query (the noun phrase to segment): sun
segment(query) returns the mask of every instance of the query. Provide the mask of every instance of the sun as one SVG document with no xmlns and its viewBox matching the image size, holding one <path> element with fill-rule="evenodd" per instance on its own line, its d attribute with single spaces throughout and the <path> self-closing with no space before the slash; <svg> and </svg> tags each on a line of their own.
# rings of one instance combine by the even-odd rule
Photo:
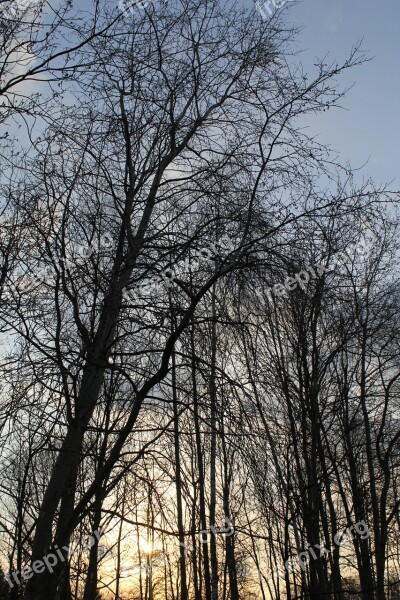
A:
<svg viewBox="0 0 400 600">
<path fill-rule="evenodd" d="M 154 548 L 152 542 L 146 540 L 142 538 L 140 540 L 140 546 L 144 553 L 150 555 L 153 551 Z"/>
</svg>

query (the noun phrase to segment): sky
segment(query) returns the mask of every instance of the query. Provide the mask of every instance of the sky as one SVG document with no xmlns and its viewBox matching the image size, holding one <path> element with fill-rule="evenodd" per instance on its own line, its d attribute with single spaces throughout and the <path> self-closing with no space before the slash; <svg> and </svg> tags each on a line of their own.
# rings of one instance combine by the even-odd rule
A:
<svg viewBox="0 0 400 600">
<path fill-rule="evenodd" d="M 298 49 L 302 52 L 298 58 L 311 76 L 315 59 L 328 55 L 326 62 L 343 60 L 357 41 L 363 39 L 362 48 L 371 61 L 344 73 L 339 79 L 343 88 L 355 84 L 342 102 L 343 109 L 320 113 L 310 121 L 311 133 L 318 134 L 320 143 L 329 143 L 334 150 L 339 152 L 342 162 L 349 161 L 353 168 L 359 168 L 365 165 L 361 173 L 370 176 L 377 185 L 393 182 L 389 189 L 400 188 L 400 176 L 398 172 L 400 153 L 399 117 L 400 99 L 400 1 L 393 0 L 280 0 L 285 4 L 287 21 L 302 29 L 298 37 Z M 255 0 L 238 0 L 254 10 L 254 19 L 262 19 L 255 7 Z M 82 0 L 83 7 L 88 0 Z M 262 6 L 266 0 L 259 0 Z"/>
<path fill-rule="evenodd" d="M 336 63 L 345 58 L 354 43 L 362 39 L 362 48 L 372 61 L 349 71 L 340 78 L 345 86 L 355 84 L 341 103 L 345 110 L 336 110 L 320 113 L 311 123 L 312 131 L 320 134 L 319 141 L 328 143 L 339 152 L 343 161 L 348 159 L 354 168 L 360 167 L 368 161 L 362 172 L 372 178 L 376 184 L 393 182 L 390 188 L 394 190 L 399 188 L 400 178 L 398 171 L 400 152 L 399 118 L 400 102 L 400 2 L 395 0 L 300 0 L 295 2 L 286 0 L 286 20 L 302 28 L 298 40 L 298 48 L 303 51 L 299 59 L 310 73 L 315 57 L 322 58 L 327 54 Z M 266 0 L 260 0 L 261 5 Z"/>
</svg>

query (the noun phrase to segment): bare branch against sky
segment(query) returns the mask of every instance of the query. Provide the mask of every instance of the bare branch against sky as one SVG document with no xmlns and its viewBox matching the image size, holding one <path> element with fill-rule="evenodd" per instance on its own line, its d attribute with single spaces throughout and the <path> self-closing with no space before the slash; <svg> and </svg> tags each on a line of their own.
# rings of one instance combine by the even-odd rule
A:
<svg viewBox="0 0 400 600">
<path fill-rule="evenodd" d="M 391 600 L 400 599 L 400 399 L 398 151 L 398 80 L 399 6 L 388 3 L 294 0 L 113 0 L 0 0 L 0 600 L 348 600 Z"/>
</svg>

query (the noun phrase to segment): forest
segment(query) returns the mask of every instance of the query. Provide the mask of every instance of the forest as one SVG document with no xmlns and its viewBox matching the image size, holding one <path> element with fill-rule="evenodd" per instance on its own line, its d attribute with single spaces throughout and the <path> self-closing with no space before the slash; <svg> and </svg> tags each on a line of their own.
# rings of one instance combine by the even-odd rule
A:
<svg viewBox="0 0 400 600">
<path fill-rule="evenodd" d="M 302 65 L 297 46 L 298 31 L 287 18 L 288 4 L 263 13 L 234 0 L 175 0 L 134 3 L 106 0 L 0 2 L 0 600 L 400 600 L 400 379 L 399 194 L 394 185 L 373 181 L 366 168 L 361 174 L 304 125 L 339 108 L 348 89 L 342 80 L 369 61 L 357 40 L 342 62 L 321 57 L 310 73 Z"/>
</svg>

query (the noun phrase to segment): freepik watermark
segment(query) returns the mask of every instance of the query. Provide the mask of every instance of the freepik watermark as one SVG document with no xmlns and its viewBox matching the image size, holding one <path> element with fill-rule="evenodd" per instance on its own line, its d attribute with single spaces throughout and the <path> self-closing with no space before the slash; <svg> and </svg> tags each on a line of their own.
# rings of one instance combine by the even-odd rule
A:
<svg viewBox="0 0 400 600">
<path fill-rule="evenodd" d="M 305 268 L 293 276 L 287 277 L 283 282 L 266 289 L 264 293 L 269 302 L 273 300 L 273 295 L 279 297 L 288 296 L 288 292 L 292 291 L 300 287 L 303 291 L 307 291 L 307 286 L 311 279 L 316 279 L 325 273 L 333 271 L 347 262 L 356 255 L 360 258 L 366 258 L 369 252 L 369 241 L 365 234 L 358 242 L 353 242 L 347 247 L 346 252 L 337 252 L 331 256 L 329 263 L 325 264 L 321 263 L 317 263 L 313 266 L 309 263 Z M 257 290 L 254 295 L 261 297 L 261 293 Z M 262 295 L 262 300 L 265 298 Z"/>
<path fill-rule="evenodd" d="M 137 287 L 132 289 L 124 288 L 123 293 L 123 298 L 125 302 L 135 302 L 139 300 L 141 295 L 148 295 L 156 292 L 160 283 L 162 283 L 168 288 L 172 288 L 175 284 L 174 280 L 184 276 L 188 271 L 194 267 L 199 267 L 201 263 L 214 262 L 218 256 L 220 258 L 223 251 L 226 255 L 232 252 L 235 248 L 228 236 L 223 236 L 218 242 L 209 244 L 196 252 L 194 256 L 165 269 L 153 277 L 145 279 Z"/>
<path fill-rule="evenodd" d="M 282 7 L 289 2 L 294 0 L 265 0 L 262 5 L 258 0 L 255 4 L 256 9 L 261 15 L 263 20 L 269 19 L 267 15 L 272 16 L 274 12 L 278 9 Z"/>
<path fill-rule="evenodd" d="M 131 301 L 138 300 L 141 295 L 155 291 L 159 284 L 164 283 L 168 288 L 174 285 L 173 279 L 185 273 L 191 268 L 207 261 L 213 260 L 224 251 L 228 253 L 234 250 L 233 244 L 228 236 L 223 236 L 219 241 L 210 244 L 195 252 L 192 258 L 188 258 L 150 278 L 144 279 L 137 288 L 129 290 L 125 288 L 123 292 L 124 301 Z M 68 244 L 64 251 L 64 256 L 57 259 L 59 264 L 65 271 L 84 266 L 90 258 L 102 251 L 110 250 L 114 246 L 113 236 L 107 232 L 101 236 L 98 244 L 93 243 L 85 245 L 74 242 Z M 11 291 L 16 288 L 19 293 L 26 293 L 42 285 L 51 281 L 54 276 L 54 270 L 50 265 L 35 271 L 26 271 L 20 274 L 16 273 L 13 281 L 7 280 L 3 289 Z"/>
<path fill-rule="evenodd" d="M 354 540 L 357 534 L 362 539 L 366 539 L 370 537 L 370 531 L 365 521 L 361 521 L 356 524 L 351 525 L 342 533 L 336 533 L 334 537 L 334 542 L 335 546 L 328 548 L 317 544 L 305 551 L 299 552 L 294 559 L 288 559 L 284 565 L 280 565 L 269 571 L 267 575 L 264 575 L 261 570 L 257 570 L 261 581 L 263 579 L 266 581 L 273 579 L 274 575 L 284 580 L 286 571 L 292 573 L 295 569 L 299 567 L 306 572 L 307 565 L 312 559 L 316 560 L 319 558 L 329 555 L 335 548 L 345 546 L 350 541 Z M 315 552 L 318 551 L 319 555 Z"/>
<path fill-rule="evenodd" d="M 50 573 L 54 573 L 54 567 L 56 567 L 59 562 L 64 562 L 70 558 L 70 550 L 69 546 L 64 546 L 60 548 L 56 544 L 54 548 L 54 553 L 50 553 L 41 560 L 34 561 L 31 566 L 28 565 L 23 567 L 21 571 L 17 571 L 5 575 L 5 578 L 10 587 L 13 588 L 15 584 L 21 585 L 20 577 L 25 580 L 29 580 L 34 574 L 41 574 L 47 569 Z M 92 535 L 87 535 L 82 538 L 80 544 L 85 548 L 90 549 L 95 543 L 95 537 L 99 542 L 101 534 L 101 531 L 94 531 Z"/>
<path fill-rule="evenodd" d="M 209 543 L 212 533 L 215 537 L 219 534 L 223 535 L 228 538 L 234 534 L 234 529 L 229 519 L 226 516 L 224 526 L 218 526 L 214 525 L 210 527 L 210 531 L 204 530 L 200 531 L 198 535 L 199 540 L 203 544 Z M 185 545 L 185 550 L 190 551 L 189 545 Z"/>
<path fill-rule="evenodd" d="M 108 250 L 112 248 L 114 242 L 111 234 L 107 233 L 101 236 L 98 246 L 93 243 L 86 246 L 75 242 L 70 244 L 65 248 L 64 255 L 58 259 L 58 264 L 66 270 L 84 266 L 90 258 L 102 250 Z M 54 275 L 53 267 L 46 266 L 36 270 L 25 271 L 22 275 L 17 272 L 14 276 L 15 280 L 7 280 L 4 287 L 5 290 L 11 290 L 15 287 L 19 293 L 26 293 L 46 283 L 50 282 Z"/>
<path fill-rule="evenodd" d="M 21 15 L 30 8 L 34 8 L 40 4 L 40 0 L 0 0 L 0 16 L 6 18 L 13 19 Z"/>
<path fill-rule="evenodd" d="M 119 0 L 118 7 L 120 11 L 124 14 L 128 13 L 133 14 L 136 9 L 144 10 L 149 6 L 163 1 L 164 5 L 168 0 L 133 0 L 135 1 L 129 0 Z"/>
<path fill-rule="evenodd" d="M 210 530 L 202 530 L 197 535 L 198 539 L 201 544 L 208 544 L 212 536 L 222 535 L 225 537 L 231 537 L 234 533 L 234 528 L 228 517 L 225 517 L 224 525 L 218 526 L 214 525 L 210 527 Z M 164 565 L 170 568 L 171 566 L 170 562 L 171 552 L 162 552 L 161 554 L 154 558 L 149 559 L 144 563 L 135 568 L 140 570 L 144 569 L 147 571 L 151 570 L 155 567 L 160 566 L 159 561 L 163 561 Z M 195 544 L 189 543 L 181 543 L 178 545 L 183 548 L 185 557 L 194 551 L 194 546 L 199 547 L 199 544 L 195 542 Z"/>
</svg>

